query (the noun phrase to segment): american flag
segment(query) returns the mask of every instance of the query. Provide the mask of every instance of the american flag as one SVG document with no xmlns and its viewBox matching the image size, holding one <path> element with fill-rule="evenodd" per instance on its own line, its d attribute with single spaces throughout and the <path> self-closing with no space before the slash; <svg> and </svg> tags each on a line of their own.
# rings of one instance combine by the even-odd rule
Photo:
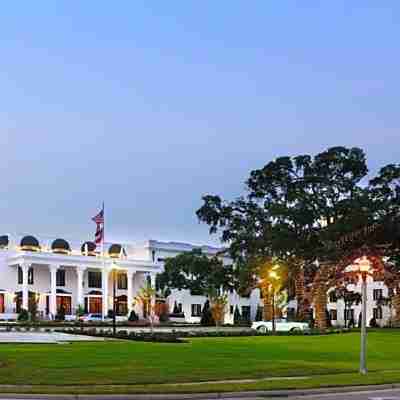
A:
<svg viewBox="0 0 400 400">
<path fill-rule="evenodd" d="M 97 245 L 101 244 L 104 240 L 104 205 L 102 209 L 96 216 L 95 215 L 92 219 L 96 224 L 95 240 L 95 244 Z"/>
<path fill-rule="evenodd" d="M 95 234 L 95 244 L 98 245 L 102 243 L 103 242 L 104 234 L 104 229 L 102 225 L 97 225 L 96 231 Z"/>
</svg>

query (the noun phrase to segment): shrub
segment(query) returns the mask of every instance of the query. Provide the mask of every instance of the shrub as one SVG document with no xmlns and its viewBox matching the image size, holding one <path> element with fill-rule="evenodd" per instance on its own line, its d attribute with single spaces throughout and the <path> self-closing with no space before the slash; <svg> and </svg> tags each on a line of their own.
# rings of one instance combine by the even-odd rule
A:
<svg viewBox="0 0 400 400">
<path fill-rule="evenodd" d="M 85 333 L 90 336 L 96 336 L 97 333 L 96 328 L 90 328 L 86 330 Z"/>
<path fill-rule="evenodd" d="M 77 309 L 76 310 L 76 314 L 77 318 L 82 317 L 85 313 L 84 307 L 82 305 L 78 305 Z"/>
<path fill-rule="evenodd" d="M 132 310 L 129 316 L 128 320 L 131 322 L 135 322 L 139 320 L 139 318 L 137 314 L 136 314 L 134 310 Z"/>
<path fill-rule="evenodd" d="M 204 305 L 203 307 L 200 324 L 203 326 L 215 326 L 215 321 L 214 321 L 210 307 L 210 303 L 209 300 L 207 300 Z"/>
<path fill-rule="evenodd" d="M 65 319 L 65 315 L 66 311 L 64 306 L 61 306 L 58 311 L 58 312 L 55 317 L 55 320 L 58 321 L 64 321 Z"/>
<path fill-rule="evenodd" d="M 29 314 L 28 310 L 24 309 L 21 309 L 17 319 L 19 321 L 28 321 L 29 319 Z"/>
</svg>

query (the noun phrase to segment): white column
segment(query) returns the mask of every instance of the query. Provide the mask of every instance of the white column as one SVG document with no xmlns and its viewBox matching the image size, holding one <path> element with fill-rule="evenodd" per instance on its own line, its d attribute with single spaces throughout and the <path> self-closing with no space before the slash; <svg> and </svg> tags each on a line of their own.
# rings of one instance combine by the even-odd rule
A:
<svg viewBox="0 0 400 400">
<path fill-rule="evenodd" d="M 28 310 L 29 306 L 29 302 L 28 281 L 28 274 L 29 268 L 32 266 L 29 264 L 25 264 L 25 263 L 20 266 L 22 270 L 23 279 L 22 282 L 22 307 L 24 310 Z"/>
<path fill-rule="evenodd" d="M 76 303 L 77 307 L 81 306 L 84 307 L 83 287 L 84 279 L 84 273 L 86 269 L 85 267 L 78 266 L 77 268 L 76 266 L 77 278 L 77 296 Z"/>
<path fill-rule="evenodd" d="M 102 307 L 103 317 L 106 317 L 108 313 L 109 308 L 108 299 L 108 287 L 109 275 L 109 271 L 107 268 L 103 268 L 105 269 L 102 269 L 102 284 L 103 302 Z"/>
<path fill-rule="evenodd" d="M 49 265 L 50 275 L 50 298 L 49 307 L 52 318 L 54 319 L 57 313 L 57 302 L 56 298 L 57 294 L 56 289 L 56 274 L 58 269 L 58 265 Z"/>
<path fill-rule="evenodd" d="M 133 281 L 134 271 L 128 270 L 127 273 L 127 299 L 128 317 L 129 317 L 131 312 L 133 309 Z"/>
</svg>

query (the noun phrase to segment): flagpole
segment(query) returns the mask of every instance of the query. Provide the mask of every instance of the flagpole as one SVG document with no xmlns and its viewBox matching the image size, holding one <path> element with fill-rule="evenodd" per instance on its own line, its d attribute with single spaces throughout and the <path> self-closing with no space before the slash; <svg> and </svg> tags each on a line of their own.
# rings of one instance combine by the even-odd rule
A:
<svg viewBox="0 0 400 400">
<path fill-rule="evenodd" d="M 104 200 L 102 205 L 103 215 L 103 227 L 102 244 L 102 255 L 104 261 L 104 251 L 105 235 L 105 215 Z"/>
<path fill-rule="evenodd" d="M 105 217 L 104 200 L 102 205 L 103 221 L 103 225 L 102 244 L 102 263 L 103 269 L 102 273 L 106 274 L 106 278 L 108 281 L 108 274 L 106 273 L 105 266 L 105 255 L 104 251 L 105 245 L 104 247 L 105 241 Z M 106 294 L 105 292 L 105 288 L 103 288 L 103 296 L 107 296 L 105 300 L 104 302 L 103 300 L 103 308 L 105 304 L 106 305 L 107 305 L 106 310 L 103 310 L 102 320 L 104 321 L 104 315 L 107 315 L 108 309 L 108 290 Z M 107 282 L 107 286 L 108 286 L 108 282 Z"/>
</svg>

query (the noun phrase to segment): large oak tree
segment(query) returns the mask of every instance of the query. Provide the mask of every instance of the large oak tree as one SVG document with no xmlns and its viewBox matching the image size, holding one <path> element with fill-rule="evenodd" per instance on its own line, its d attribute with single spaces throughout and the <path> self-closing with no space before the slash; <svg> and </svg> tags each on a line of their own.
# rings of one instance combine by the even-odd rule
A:
<svg viewBox="0 0 400 400">
<path fill-rule="evenodd" d="M 203 197 L 203 204 L 197 212 L 198 219 L 209 225 L 211 234 L 218 233 L 225 244 L 239 271 L 243 286 L 253 287 L 258 283 L 256 259 L 276 257 L 289 268 L 289 276 L 295 277 L 297 282 L 304 282 L 304 273 L 315 273 L 314 261 L 318 260 L 334 262 L 342 257 L 345 249 L 335 244 L 340 238 L 378 221 L 388 215 L 398 214 L 400 207 L 400 195 L 399 186 L 400 168 L 396 165 L 390 165 L 383 168 L 376 177 L 368 183 L 367 177 L 368 171 L 364 152 L 358 148 L 333 147 L 314 156 L 306 155 L 280 157 L 266 164 L 263 168 L 252 171 L 246 183 L 245 193 L 240 197 L 232 201 L 227 201 L 216 195 L 207 195 Z M 304 285 L 295 285 L 297 290 L 296 296 L 300 304 L 303 300 Z"/>
</svg>

